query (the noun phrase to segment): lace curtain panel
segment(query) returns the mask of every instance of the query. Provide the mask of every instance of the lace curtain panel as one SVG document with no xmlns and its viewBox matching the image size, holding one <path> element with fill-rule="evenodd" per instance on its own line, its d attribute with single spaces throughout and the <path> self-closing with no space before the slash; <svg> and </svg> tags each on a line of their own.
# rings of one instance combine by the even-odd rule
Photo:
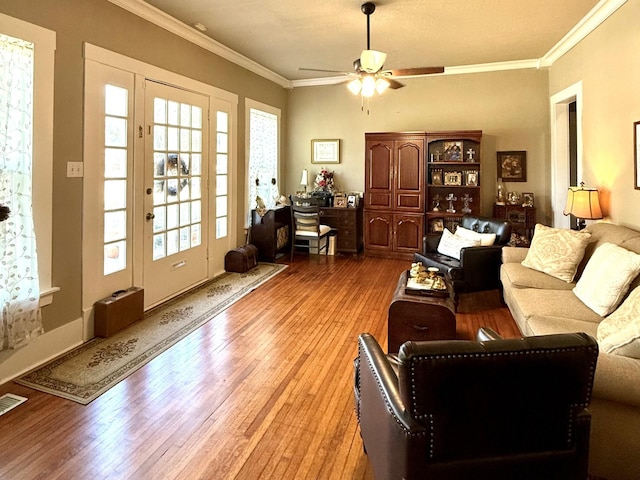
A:
<svg viewBox="0 0 640 480">
<path fill-rule="evenodd" d="M 32 210 L 32 165 L 34 48 L 32 43 L 0 34 L 0 204 L 8 206 L 11 211 L 9 218 L 0 223 L 0 350 L 20 348 L 43 332 L 39 306 L 39 284 L 35 237 Z"/>
<path fill-rule="evenodd" d="M 251 108 L 250 113 L 250 145 L 248 175 L 249 180 L 248 191 L 248 210 L 256 208 L 256 197 L 260 196 L 268 208 L 273 208 L 275 204 L 275 198 L 278 193 L 278 185 L 271 182 L 277 179 L 278 116 L 263 111 Z M 248 222 L 251 223 L 251 218 L 248 214 Z"/>
</svg>

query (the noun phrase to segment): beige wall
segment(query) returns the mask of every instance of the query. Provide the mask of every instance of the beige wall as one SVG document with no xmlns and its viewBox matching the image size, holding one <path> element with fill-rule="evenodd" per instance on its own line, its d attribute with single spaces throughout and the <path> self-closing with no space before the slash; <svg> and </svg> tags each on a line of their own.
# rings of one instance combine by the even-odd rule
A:
<svg viewBox="0 0 640 480">
<path fill-rule="evenodd" d="M 237 191 L 243 195 L 238 203 L 238 218 L 243 218 L 245 156 L 244 127 L 244 98 L 248 97 L 281 109 L 286 122 L 287 91 L 281 87 L 241 68 L 154 25 L 104 0 L 1 0 L 0 12 L 44 27 L 57 32 L 57 42 L 55 72 L 53 196 L 53 285 L 62 288 L 54 297 L 54 303 L 43 309 L 43 320 L 48 331 L 81 317 L 82 179 L 66 178 L 66 161 L 82 161 L 83 113 L 83 43 L 87 42 L 166 69 L 237 94 L 239 96 L 237 149 L 239 162 Z M 243 222 L 239 222 L 241 240 Z"/>
<path fill-rule="evenodd" d="M 338 186 L 346 191 L 362 191 L 364 187 L 364 133 L 388 131 L 430 131 L 478 129 L 483 131 L 482 185 L 483 213 L 490 215 L 494 199 L 496 179 L 496 150 L 527 150 L 527 183 L 506 183 L 507 190 L 534 192 L 540 221 L 548 223 L 550 210 L 549 138 L 548 75 L 547 70 L 524 70 L 449 76 L 434 76 L 403 80 L 407 87 L 389 91 L 371 101 L 369 115 L 361 111 L 361 99 L 352 95 L 344 85 L 297 88 L 290 93 L 286 177 L 287 194 L 298 189 L 302 169 L 308 168 L 312 178 L 319 170 L 320 165 L 312 165 L 310 158 L 310 140 L 316 138 L 338 138 L 342 140 L 342 162 L 337 165 L 328 165 L 335 173 Z"/>
<path fill-rule="evenodd" d="M 598 187 L 601 191 L 601 201 L 612 222 L 640 228 L 640 213 L 638 209 L 640 190 L 634 190 L 633 121 L 640 121 L 640 35 L 637 30 L 640 23 L 640 1 L 629 1 L 578 45 L 556 62 L 550 70 L 549 88 L 552 95 L 579 81 L 583 83 L 583 135 L 584 157 L 583 181 L 589 186 Z"/>
</svg>

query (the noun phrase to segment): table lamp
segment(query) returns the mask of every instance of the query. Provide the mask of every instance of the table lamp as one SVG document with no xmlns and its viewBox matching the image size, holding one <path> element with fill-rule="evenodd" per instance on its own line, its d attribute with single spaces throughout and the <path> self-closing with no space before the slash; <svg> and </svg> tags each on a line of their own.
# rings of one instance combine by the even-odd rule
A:
<svg viewBox="0 0 640 480">
<path fill-rule="evenodd" d="M 603 217 L 599 201 L 598 190 L 593 188 L 584 188 L 584 182 L 581 182 L 579 187 L 569 187 L 568 191 L 567 202 L 564 211 L 564 215 L 574 215 L 578 221 L 578 230 L 582 230 L 586 225 L 585 219 L 602 219 Z"/>
<path fill-rule="evenodd" d="M 308 177 L 308 171 L 307 169 L 303 169 L 300 184 L 304 186 L 304 190 L 305 194 L 307 193 Z"/>
</svg>

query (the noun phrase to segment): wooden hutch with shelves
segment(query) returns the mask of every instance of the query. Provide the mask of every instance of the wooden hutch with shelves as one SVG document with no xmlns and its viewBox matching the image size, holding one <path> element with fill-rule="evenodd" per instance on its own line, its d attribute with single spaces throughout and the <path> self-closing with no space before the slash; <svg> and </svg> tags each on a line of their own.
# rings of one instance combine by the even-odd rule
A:
<svg viewBox="0 0 640 480">
<path fill-rule="evenodd" d="M 465 212 L 476 214 L 481 210 L 480 188 L 481 168 L 481 131 L 453 131 L 449 132 L 401 132 L 365 133 L 365 179 L 364 246 L 366 255 L 411 259 L 414 253 L 422 250 L 423 237 L 426 231 L 437 230 L 447 227 L 453 228 Z"/>
</svg>

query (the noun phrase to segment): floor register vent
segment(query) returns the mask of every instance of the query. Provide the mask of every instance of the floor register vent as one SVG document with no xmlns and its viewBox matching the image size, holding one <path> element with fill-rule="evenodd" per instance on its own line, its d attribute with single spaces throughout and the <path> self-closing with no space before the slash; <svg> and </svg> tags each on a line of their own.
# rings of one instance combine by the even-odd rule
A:
<svg viewBox="0 0 640 480">
<path fill-rule="evenodd" d="M 8 393 L 0 396 L 0 415 L 4 414 L 10 410 L 27 401 L 27 398 Z"/>
</svg>

